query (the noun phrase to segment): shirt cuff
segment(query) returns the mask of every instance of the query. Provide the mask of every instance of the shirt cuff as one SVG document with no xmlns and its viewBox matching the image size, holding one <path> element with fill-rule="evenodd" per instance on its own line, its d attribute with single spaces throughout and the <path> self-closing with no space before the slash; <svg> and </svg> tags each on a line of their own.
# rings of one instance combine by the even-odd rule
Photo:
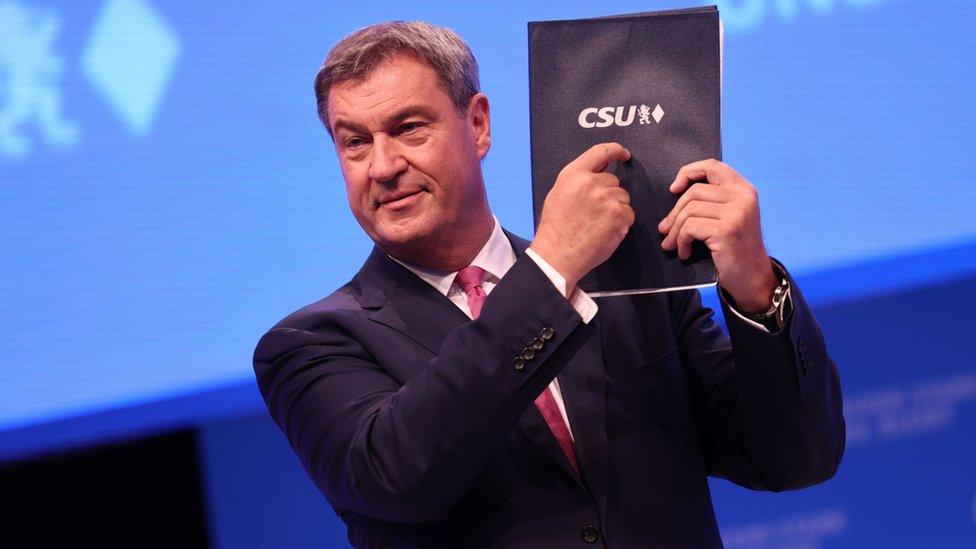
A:
<svg viewBox="0 0 976 549">
<path fill-rule="evenodd" d="M 770 333 L 770 331 L 762 324 L 748 318 L 738 311 L 734 305 L 726 299 L 728 307 L 735 315 L 748 324 L 766 333 Z M 718 289 L 722 292 L 724 292 L 724 289 Z"/>
<path fill-rule="evenodd" d="M 527 247 L 526 253 L 540 268 L 543 272 L 551 281 L 557 290 L 565 297 L 566 297 L 572 306 L 581 317 L 584 323 L 588 323 L 595 315 L 598 310 L 597 304 L 585 292 L 574 286 L 571 291 L 567 287 L 567 283 L 564 277 L 554 268 L 533 250 Z"/>
<path fill-rule="evenodd" d="M 745 316 L 736 309 L 731 298 L 720 285 L 718 287 L 719 293 L 721 298 L 733 313 L 748 324 L 765 333 L 772 333 L 767 327 Z M 777 274 L 782 279 L 787 278 L 785 270 L 778 262 L 772 261 L 773 267 Z M 791 294 L 788 294 L 783 305 L 789 307 L 789 314 L 792 314 L 792 307 L 793 303 Z"/>
</svg>

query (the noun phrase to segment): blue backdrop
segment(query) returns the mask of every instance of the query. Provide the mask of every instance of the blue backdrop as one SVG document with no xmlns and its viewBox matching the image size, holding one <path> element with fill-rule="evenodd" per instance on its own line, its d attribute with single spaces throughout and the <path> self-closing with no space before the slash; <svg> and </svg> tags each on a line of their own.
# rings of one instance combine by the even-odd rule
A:
<svg viewBox="0 0 976 549">
<path fill-rule="evenodd" d="M 482 87 L 493 104 L 493 148 L 484 165 L 493 209 L 504 225 L 528 237 L 532 227 L 529 173 L 526 22 L 533 20 L 583 17 L 678 7 L 674 2 L 494 2 L 488 7 L 449 2 L 192 2 L 101 0 L 92 2 L 0 0 L 0 334 L 0 432 L 38 428 L 50 421 L 252 384 L 251 353 L 260 334 L 285 314 L 328 293 L 353 275 L 371 246 L 349 213 L 331 142 L 316 118 L 311 80 L 332 43 L 353 29 L 383 19 L 424 19 L 452 27 L 468 40 L 480 62 Z M 973 153 L 976 7 L 969 0 L 732 0 L 718 3 L 726 27 L 723 110 L 724 158 L 760 189 L 765 239 L 771 252 L 801 277 L 810 300 L 825 305 L 877 298 L 971 276 L 976 270 L 976 191 Z M 853 387 L 848 405 L 852 446 L 883 444 L 899 455 L 922 451 L 928 442 L 891 433 L 975 431 L 957 422 L 956 411 L 976 402 L 976 366 L 967 358 L 931 369 L 921 354 L 916 368 L 891 373 L 882 357 L 873 355 L 841 369 L 846 388 Z M 748 546 L 765 534 L 771 544 L 794 531 L 851 532 L 849 506 L 829 503 L 752 527 L 747 506 L 726 543 Z M 969 481 L 967 509 L 952 507 L 972 535 L 976 504 Z M 118 420 L 134 429 L 153 425 L 154 414 L 130 414 Z M 93 428 L 70 434 L 75 442 L 102 432 Z M 14 455 L 17 440 L 8 437 L 0 451 Z M 223 406 L 195 407 L 219 416 Z M 257 410 L 250 392 L 244 408 Z"/>
</svg>

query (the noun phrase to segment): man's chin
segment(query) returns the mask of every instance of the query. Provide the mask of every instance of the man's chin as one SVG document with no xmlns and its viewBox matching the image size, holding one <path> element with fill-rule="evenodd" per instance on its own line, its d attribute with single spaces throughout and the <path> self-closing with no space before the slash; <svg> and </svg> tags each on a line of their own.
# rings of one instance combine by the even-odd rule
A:
<svg viewBox="0 0 976 549">
<path fill-rule="evenodd" d="M 399 248 L 408 248 L 420 245 L 430 237 L 432 230 L 421 216 L 404 216 L 404 217 L 386 222 L 382 226 L 377 228 L 377 238 L 373 239 L 382 247 L 389 246 Z"/>
</svg>

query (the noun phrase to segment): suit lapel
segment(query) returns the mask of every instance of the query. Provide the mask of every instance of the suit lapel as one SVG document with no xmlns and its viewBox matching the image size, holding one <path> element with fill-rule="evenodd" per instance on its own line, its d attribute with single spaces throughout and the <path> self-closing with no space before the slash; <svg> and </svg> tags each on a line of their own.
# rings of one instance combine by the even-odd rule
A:
<svg viewBox="0 0 976 549">
<path fill-rule="evenodd" d="M 456 305 L 430 285 L 390 258 L 375 245 L 373 251 L 353 281 L 357 299 L 364 309 L 375 309 L 366 316 L 374 321 L 394 329 L 418 343 L 434 354 L 438 354 L 444 340 L 451 331 L 470 320 Z"/>
</svg>

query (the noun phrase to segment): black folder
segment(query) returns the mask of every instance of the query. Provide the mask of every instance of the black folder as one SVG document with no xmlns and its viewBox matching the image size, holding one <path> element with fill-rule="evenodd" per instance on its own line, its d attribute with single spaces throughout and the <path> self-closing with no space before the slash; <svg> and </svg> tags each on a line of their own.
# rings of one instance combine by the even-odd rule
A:
<svg viewBox="0 0 976 549">
<path fill-rule="evenodd" d="M 675 251 L 666 252 L 659 247 L 664 237 L 656 228 L 678 200 L 668 189 L 680 167 L 694 161 L 721 157 L 720 112 L 721 88 L 721 24 L 716 6 L 576 20 L 530 22 L 528 26 L 532 179 L 535 225 L 537 229 L 543 203 L 560 170 L 592 145 L 615 140 L 631 151 L 632 160 L 609 167 L 629 192 L 637 221 L 613 255 L 581 280 L 578 286 L 591 295 L 609 295 L 672 290 L 714 284 L 718 276 L 706 245 L 695 241 L 691 258 L 681 261 Z"/>
</svg>

